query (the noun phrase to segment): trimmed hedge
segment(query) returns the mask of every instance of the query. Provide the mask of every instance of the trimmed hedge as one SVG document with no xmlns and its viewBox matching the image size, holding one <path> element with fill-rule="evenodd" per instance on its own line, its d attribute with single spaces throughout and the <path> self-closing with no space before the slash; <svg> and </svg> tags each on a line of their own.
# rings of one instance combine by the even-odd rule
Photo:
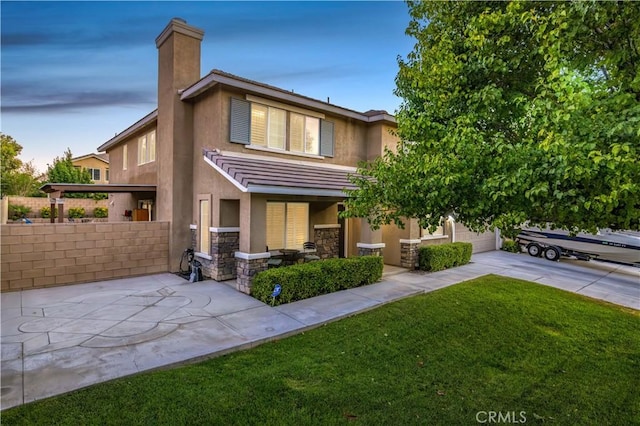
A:
<svg viewBox="0 0 640 426">
<path fill-rule="evenodd" d="M 440 245 L 430 246 L 424 246 L 419 248 L 419 269 L 425 271 L 429 271 L 433 272 L 443 270 L 449 268 L 466 264 L 470 262 L 472 251 L 472 243 L 455 242 Z"/>
<path fill-rule="evenodd" d="M 258 300 L 276 305 L 287 303 L 341 290 L 371 284 L 381 279 L 383 268 L 383 258 L 376 256 L 364 256 L 339 259 L 330 259 L 278 268 L 269 269 L 256 275 L 252 284 L 251 295 Z M 282 289 L 280 295 L 273 302 L 271 295 L 276 284 L 280 284 Z"/>
</svg>

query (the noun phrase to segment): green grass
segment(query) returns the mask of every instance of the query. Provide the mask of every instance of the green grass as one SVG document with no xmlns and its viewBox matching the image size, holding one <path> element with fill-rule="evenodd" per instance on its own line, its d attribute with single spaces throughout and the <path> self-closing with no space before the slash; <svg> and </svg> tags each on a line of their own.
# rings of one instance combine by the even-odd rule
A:
<svg viewBox="0 0 640 426">
<path fill-rule="evenodd" d="M 438 424 L 442 425 L 475 424 L 478 411 L 524 414 L 527 424 L 550 424 L 621 425 L 640 424 L 640 313 L 536 284 L 495 276 L 488 276 L 424 295 L 406 299 L 296 336 L 193 365 L 129 377 L 2 412 L 2 424 L 155 424 L 360 424 L 375 425 Z"/>
</svg>

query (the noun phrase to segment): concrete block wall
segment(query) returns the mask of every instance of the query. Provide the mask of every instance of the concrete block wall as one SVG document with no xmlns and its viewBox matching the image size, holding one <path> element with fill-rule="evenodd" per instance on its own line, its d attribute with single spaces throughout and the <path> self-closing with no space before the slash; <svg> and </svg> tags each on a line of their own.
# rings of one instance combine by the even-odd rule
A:
<svg viewBox="0 0 640 426">
<path fill-rule="evenodd" d="M 1 225 L 1 291 L 10 291 L 66 285 L 164 272 L 169 271 L 168 257 L 169 247 L 169 222 L 121 222 L 119 223 L 82 223 L 5 225 Z"/>
</svg>

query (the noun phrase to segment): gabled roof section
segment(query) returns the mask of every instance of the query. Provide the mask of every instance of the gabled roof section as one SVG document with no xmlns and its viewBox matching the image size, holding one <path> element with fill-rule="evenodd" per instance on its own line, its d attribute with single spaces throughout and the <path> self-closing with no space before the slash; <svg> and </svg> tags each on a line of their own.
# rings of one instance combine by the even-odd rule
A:
<svg viewBox="0 0 640 426">
<path fill-rule="evenodd" d="M 273 98 L 285 103 L 289 103 L 330 113 L 351 118 L 365 122 L 371 122 L 384 121 L 394 124 L 396 123 L 395 117 L 389 114 L 385 111 L 375 111 L 376 114 L 370 115 L 345 108 L 298 94 L 273 86 L 247 79 L 219 70 L 212 70 L 209 74 L 191 86 L 181 91 L 180 95 L 180 99 L 184 101 L 193 99 L 215 86 L 219 84 L 231 87 L 255 94 L 268 97 Z"/>
<path fill-rule="evenodd" d="M 158 113 L 157 108 L 134 124 L 115 136 L 111 139 L 102 145 L 98 147 L 97 151 L 105 151 L 115 146 L 140 130 L 152 124 L 157 121 L 157 117 Z"/>
<path fill-rule="evenodd" d="M 107 164 L 109 164 L 109 158 L 108 154 L 104 153 L 92 153 L 86 155 L 75 157 L 71 159 L 73 163 L 73 161 L 80 161 L 85 159 L 94 158 L 98 160 L 102 161 Z"/>
<path fill-rule="evenodd" d="M 240 153 L 203 149 L 204 160 L 242 192 L 269 194 L 292 195 L 323 196 L 346 198 L 345 189 L 356 189 L 355 185 L 350 182 L 348 176 L 356 173 L 356 169 L 351 167 L 323 164 Z"/>
</svg>

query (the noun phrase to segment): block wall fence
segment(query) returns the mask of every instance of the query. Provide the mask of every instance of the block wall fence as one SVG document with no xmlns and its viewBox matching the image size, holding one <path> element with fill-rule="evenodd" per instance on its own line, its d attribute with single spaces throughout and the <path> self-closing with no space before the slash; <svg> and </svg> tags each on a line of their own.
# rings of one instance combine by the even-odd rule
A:
<svg viewBox="0 0 640 426">
<path fill-rule="evenodd" d="M 13 291 L 73 284 L 165 272 L 169 271 L 168 257 L 169 249 L 169 222 L 119 222 L 117 223 L 82 223 L 2 225 L 0 229 L 1 235 L 1 292 Z"/>
<path fill-rule="evenodd" d="M 41 208 L 46 207 L 50 207 L 51 203 L 48 197 L 31 197 L 7 196 L 8 204 L 25 206 L 31 208 L 31 212 L 25 216 L 32 218 L 39 218 Z M 67 217 L 70 208 L 85 208 L 85 216 L 91 217 L 95 208 L 98 207 L 108 208 L 108 200 L 100 200 L 73 198 L 64 198 L 64 216 Z"/>
</svg>

